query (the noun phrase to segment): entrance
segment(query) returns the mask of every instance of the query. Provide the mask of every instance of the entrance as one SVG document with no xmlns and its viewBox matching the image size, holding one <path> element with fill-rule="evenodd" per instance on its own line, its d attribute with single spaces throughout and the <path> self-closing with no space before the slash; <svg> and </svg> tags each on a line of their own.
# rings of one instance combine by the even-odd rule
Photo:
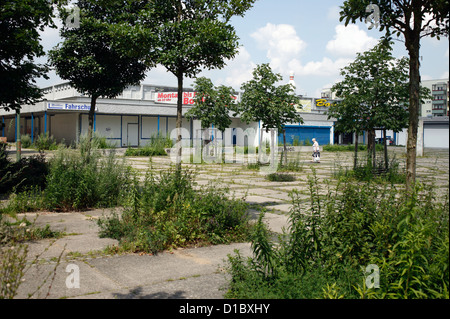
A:
<svg viewBox="0 0 450 319">
<path fill-rule="evenodd" d="M 138 124 L 136 123 L 128 123 L 127 126 L 127 146 L 137 147 L 139 143 L 138 142 Z"/>
</svg>

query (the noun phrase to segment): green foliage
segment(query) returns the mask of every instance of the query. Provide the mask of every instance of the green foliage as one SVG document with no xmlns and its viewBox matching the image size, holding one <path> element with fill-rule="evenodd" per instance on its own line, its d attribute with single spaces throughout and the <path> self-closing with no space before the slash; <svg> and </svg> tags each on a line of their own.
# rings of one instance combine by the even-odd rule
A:
<svg viewBox="0 0 450 319">
<path fill-rule="evenodd" d="M 182 75 L 189 77 L 193 77 L 204 69 L 223 68 L 226 59 L 232 59 L 238 51 L 238 40 L 234 27 L 228 23 L 233 16 L 243 16 L 252 6 L 255 0 L 224 1 L 220 0 L 209 1 L 206 5 L 204 1 L 179 1 L 175 5 L 164 0 L 151 1 L 146 9 L 145 26 L 155 31 L 159 35 L 158 42 L 153 47 L 157 52 L 157 62 L 163 65 L 178 78 Z"/>
<path fill-rule="evenodd" d="M 402 34 L 408 39 L 413 40 L 408 37 L 408 33 L 418 33 L 420 37 L 430 36 L 438 38 L 443 35 L 448 35 L 448 20 L 449 16 L 448 5 L 448 1 L 444 0 L 439 0 L 429 3 L 424 0 L 417 1 L 416 6 L 410 6 L 408 1 L 403 0 L 392 3 L 380 0 L 345 0 L 340 13 L 340 22 L 345 21 L 346 26 L 350 23 L 356 23 L 356 21 L 363 21 L 370 15 L 366 11 L 366 7 L 371 4 L 377 5 L 381 13 L 379 23 L 380 31 L 386 30 L 386 36 L 395 35 L 399 36 Z M 418 27 L 413 29 L 413 22 L 416 15 L 422 19 Z M 425 15 L 431 18 L 426 19 L 427 23 L 425 23 Z"/>
<path fill-rule="evenodd" d="M 116 215 L 110 218 L 98 220 L 102 236 L 114 238 L 120 240 L 121 247 L 126 250 L 156 253 L 162 250 L 192 245 L 213 244 L 220 244 L 247 239 L 249 229 L 247 211 L 247 204 L 241 199 L 228 199 L 227 190 L 223 190 L 212 185 L 205 186 L 195 191 L 191 172 L 181 172 L 177 170 L 161 173 L 157 178 L 150 170 L 141 189 L 136 181 L 128 195 L 125 210 L 120 217 Z"/>
<path fill-rule="evenodd" d="M 56 150 L 58 149 L 58 145 L 54 137 L 49 135 L 48 133 L 43 133 L 45 134 L 40 134 L 35 140 L 33 144 L 34 148 L 35 148 L 39 151 L 50 150 Z"/>
<path fill-rule="evenodd" d="M 80 17 L 79 26 L 72 28 L 64 23 L 60 31 L 60 37 L 64 40 L 53 49 L 49 51 L 49 61 L 61 78 L 70 82 L 73 87 L 91 97 L 91 108 L 89 114 L 89 126 L 88 137 L 92 138 L 93 124 L 96 102 L 99 97 L 113 98 L 119 95 L 127 86 L 136 85 L 145 77 L 145 73 L 151 64 L 143 55 L 141 51 L 144 44 L 153 39 L 150 34 L 142 32 L 142 28 L 136 27 L 136 15 L 141 9 L 140 1 L 129 1 L 125 2 L 116 0 L 97 1 L 89 0 L 79 0 L 75 3 L 80 9 Z M 70 13 L 66 8 L 60 7 L 60 15 L 66 22 Z"/>
<path fill-rule="evenodd" d="M 102 158 L 100 151 L 95 151 L 91 154 L 86 154 L 68 149 L 60 149 L 55 155 L 50 162 L 50 170 L 47 180 L 47 185 L 45 193 L 45 203 L 48 209 L 55 210 L 73 210 L 97 207 L 111 207 L 119 204 L 123 195 L 127 191 L 130 184 L 130 174 L 132 173 L 125 163 L 118 161 L 113 151 L 106 158 Z"/>
<path fill-rule="evenodd" d="M 94 133 L 92 137 L 91 144 L 91 146 L 95 149 L 107 149 L 116 148 L 115 144 L 108 142 L 107 138 Z M 76 146 L 79 148 L 86 147 L 86 143 L 88 143 L 88 137 L 89 136 L 85 135 L 80 137 L 80 141 L 78 145 Z"/>
<path fill-rule="evenodd" d="M 150 141 L 143 147 L 135 148 L 128 148 L 125 153 L 125 156 L 163 156 L 167 155 L 166 148 L 173 148 L 173 141 L 169 137 L 165 137 L 158 135 L 151 137 Z"/>
<path fill-rule="evenodd" d="M 21 135 L 21 144 L 22 148 L 30 148 L 32 144 L 30 135 L 26 134 L 25 135 Z"/>
<path fill-rule="evenodd" d="M 289 174 L 277 173 L 273 173 L 266 176 L 267 181 L 268 180 L 271 181 L 288 182 L 295 181 L 295 176 Z"/>
<path fill-rule="evenodd" d="M 351 151 L 355 151 L 355 146 L 354 144 L 351 144 L 347 145 L 324 145 L 323 147 L 323 151 L 332 152 L 340 152 Z M 358 144 L 358 150 L 361 151 L 367 151 L 367 145 L 363 144 Z M 383 151 L 383 145 L 379 144 L 376 144 L 375 147 L 376 151 Z"/>
<path fill-rule="evenodd" d="M 187 112 L 186 117 L 188 119 L 197 119 L 201 120 L 202 128 L 208 128 L 214 125 L 214 127 L 222 131 L 230 127 L 232 121 L 229 112 L 235 109 L 235 102 L 233 97 L 237 93 L 230 87 L 223 86 L 215 87 L 210 79 L 204 77 L 196 78 L 194 88 L 196 95 L 194 98 L 195 103 L 194 107 Z"/>
<path fill-rule="evenodd" d="M 383 169 L 378 169 L 379 167 L 383 167 L 383 163 L 377 163 L 376 162 L 374 166 L 369 159 L 358 162 L 357 166 L 352 169 L 339 167 L 337 171 L 333 175 L 338 178 L 343 176 L 355 179 L 361 181 L 370 181 L 382 183 L 387 182 L 394 184 L 404 184 L 406 181 L 406 173 L 404 168 L 401 168 L 394 155 L 394 157 L 389 162 L 387 170 Z M 381 145 L 378 146 L 382 147 Z"/>
<path fill-rule="evenodd" d="M 327 113 L 330 118 L 337 118 L 336 129 L 342 132 L 356 132 L 369 131 L 379 127 L 400 131 L 408 125 L 408 113 L 405 107 L 408 103 L 408 60 L 404 58 L 399 60 L 394 59 L 391 52 L 391 43 L 383 40 L 372 49 L 358 55 L 354 62 L 341 70 L 341 74 L 344 80 L 334 85 L 332 89 L 342 101 L 331 106 Z"/>
<path fill-rule="evenodd" d="M 352 180 L 341 179 L 333 192 L 329 187 L 327 194 L 321 195 L 318 178 L 314 174 L 309 179 L 310 204 L 306 205 L 295 190 L 291 193 L 293 205 L 290 212 L 288 231 L 278 238 L 279 244 L 275 245 L 271 240 L 270 235 L 260 218 L 255 229 L 252 245 L 254 253 L 252 258 L 245 260 L 239 255 L 229 256 L 229 269 L 232 276 L 227 296 L 234 298 L 388 298 L 449 298 L 449 235 L 448 195 L 442 200 L 436 200 L 432 186 L 417 186 L 412 194 L 399 190 L 386 184 L 382 186 L 372 183 L 356 183 Z M 366 288 L 364 281 L 364 273 L 360 270 L 371 264 L 378 265 L 380 269 L 380 288 Z"/>
<path fill-rule="evenodd" d="M 0 276 L 1 280 L 0 285 L 0 299 L 12 299 L 16 294 L 19 287 L 21 283 L 21 280 L 24 275 L 24 271 L 26 266 L 26 259 L 28 251 L 28 245 L 18 245 L 16 246 L 4 247 L 0 247 Z"/>
<path fill-rule="evenodd" d="M 49 238 L 58 238 L 63 235 L 59 232 L 51 231 L 48 224 L 43 228 L 36 227 L 34 223 L 29 221 L 25 218 L 19 219 L 15 216 L 15 220 L 10 216 L 6 217 L 6 215 L 0 212 L 0 299 L 11 299 L 15 297 L 24 275 L 30 267 L 37 263 L 38 257 L 31 261 L 28 258 L 28 245 L 24 242 L 28 241 Z M 50 274 L 44 279 L 44 283 L 48 278 Z M 59 264 L 61 256 L 60 257 L 57 264 Z M 35 293 L 40 289 L 38 288 Z"/>
<path fill-rule="evenodd" d="M 284 152 L 281 152 L 280 156 L 280 160 L 279 162 L 277 171 L 280 172 L 299 172 L 303 171 L 303 163 L 300 159 L 300 153 L 297 153 L 296 157 L 294 159 L 288 158 L 287 163 L 286 163 L 282 160 L 284 156 Z"/>
<path fill-rule="evenodd" d="M 31 187 L 31 188 L 23 190 L 19 192 L 13 193 L 9 196 L 9 200 L 6 207 L 2 209 L 0 209 L 0 213 L 13 214 L 40 211 L 45 207 L 42 192 L 39 188 L 35 187 Z"/>
<path fill-rule="evenodd" d="M 0 2 L 0 42 L 2 45 L 0 52 L 0 84 L 2 88 L 0 92 L 0 108 L 7 110 L 19 110 L 22 104 L 33 104 L 39 101 L 42 96 L 42 92 L 35 84 L 35 79 L 39 77 L 46 77 L 45 73 L 48 71 L 48 67 L 34 62 L 34 59 L 45 55 L 40 39 L 40 32 L 46 27 L 54 27 L 53 19 L 53 9 L 48 0 L 5 0 Z"/>
<path fill-rule="evenodd" d="M 268 130 L 271 129 L 277 129 L 281 132 L 285 124 L 291 122 L 296 122 L 303 123 L 301 116 L 296 112 L 295 105 L 300 105 L 300 100 L 295 94 L 295 89 L 291 84 L 275 86 L 282 78 L 280 74 L 275 74 L 268 64 L 263 64 L 256 67 L 253 73 L 253 79 L 243 84 L 241 88 L 243 92 L 241 102 L 238 107 L 238 113 L 240 113 L 242 121 L 249 123 L 255 121 L 262 121 L 263 124 L 262 129 Z"/>
<path fill-rule="evenodd" d="M 12 162 L 8 159 L 6 149 L 6 144 L 0 143 L 0 194 L 8 194 L 12 192 L 19 192 L 30 187 L 35 187 L 44 188 L 46 176 L 48 173 L 48 164 L 42 155 L 34 156 L 23 158 L 17 162 Z"/>
</svg>

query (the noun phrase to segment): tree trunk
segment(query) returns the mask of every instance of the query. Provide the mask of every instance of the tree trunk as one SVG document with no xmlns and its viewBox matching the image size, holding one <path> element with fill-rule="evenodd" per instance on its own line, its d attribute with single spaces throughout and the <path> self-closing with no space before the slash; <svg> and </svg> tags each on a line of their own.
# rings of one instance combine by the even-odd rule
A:
<svg viewBox="0 0 450 319">
<path fill-rule="evenodd" d="M 17 109 L 16 112 L 16 160 L 18 163 L 21 159 L 22 150 L 21 141 L 21 133 L 20 114 L 20 109 Z"/>
<path fill-rule="evenodd" d="M 375 142 L 375 131 L 372 129 L 368 131 L 368 163 L 373 167 L 371 168 L 375 168 L 375 153 L 376 149 Z"/>
<path fill-rule="evenodd" d="M 376 134 L 375 130 L 372 130 L 372 146 L 373 144 L 372 153 L 372 162 L 373 168 L 376 168 Z"/>
<path fill-rule="evenodd" d="M 88 134 L 86 143 L 84 151 L 86 155 L 86 159 L 89 160 L 91 152 L 93 134 L 94 126 L 94 119 L 96 106 L 96 102 L 98 97 L 99 96 L 93 95 L 91 97 L 91 103 L 90 110 L 88 116 L 88 120 L 89 124 L 88 129 Z"/>
<path fill-rule="evenodd" d="M 287 166 L 287 153 L 286 136 L 286 132 L 284 128 L 283 131 L 283 138 L 284 154 L 284 165 Z"/>
<path fill-rule="evenodd" d="M 410 76 L 409 91 L 410 89 L 409 110 L 409 122 L 407 148 L 406 171 L 406 189 L 409 193 L 413 190 L 416 180 L 416 167 L 417 145 L 417 139 L 419 120 L 420 102 L 420 98 L 419 94 L 420 90 L 420 83 L 421 79 L 420 74 L 420 63 L 419 59 L 420 55 L 420 34 L 422 27 L 422 6 L 420 1 L 412 1 L 413 14 L 411 18 L 414 23 L 412 30 L 409 25 L 404 32 L 406 49 L 408 50 L 409 56 Z"/>
<path fill-rule="evenodd" d="M 263 141 L 263 129 L 261 125 L 261 120 L 260 123 L 260 133 L 259 140 L 258 155 L 258 163 L 262 163 L 262 157 Z"/>
<path fill-rule="evenodd" d="M 271 156 L 271 167 L 275 167 L 276 170 L 278 168 L 276 167 L 275 166 L 275 147 L 278 147 L 275 144 L 275 129 L 271 129 L 271 148 L 270 152 Z"/>
<path fill-rule="evenodd" d="M 90 110 L 88 116 L 89 125 L 88 130 L 88 139 L 89 143 L 92 141 L 93 133 L 94 118 L 95 114 L 96 103 L 97 97 L 95 96 L 91 96 L 91 105 Z"/>
<path fill-rule="evenodd" d="M 407 148 L 406 171 L 406 187 L 407 191 L 411 191 L 413 189 L 416 179 L 416 166 L 417 138 L 419 121 L 420 99 L 419 95 L 420 87 L 420 64 L 419 60 L 420 44 L 420 39 L 419 35 L 411 35 L 412 39 L 407 40 L 407 47 L 410 57 L 410 81 L 409 88 L 410 92 L 409 107 L 409 120 L 408 135 Z"/>
<path fill-rule="evenodd" d="M 179 72 L 177 76 L 178 82 L 178 86 L 177 109 L 177 119 L 176 123 L 177 133 L 177 155 L 176 162 L 177 160 L 176 168 L 177 172 L 181 172 L 181 168 L 182 146 L 182 135 L 181 131 L 182 125 L 182 118 L 183 96 L 183 73 Z"/>
<path fill-rule="evenodd" d="M 357 166 L 358 150 L 358 140 L 359 136 L 358 132 L 355 132 L 355 147 L 354 164 L 354 170 L 356 170 Z"/>
<path fill-rule="evenodd" d="M 386 173 L 389 167 L 388 160 L 388 158 L 387 144 L 386 135 L 386 130 L 384 127 L 383 131 L 383 135 L 384 151 L 385 167 Z"/>
</svg>

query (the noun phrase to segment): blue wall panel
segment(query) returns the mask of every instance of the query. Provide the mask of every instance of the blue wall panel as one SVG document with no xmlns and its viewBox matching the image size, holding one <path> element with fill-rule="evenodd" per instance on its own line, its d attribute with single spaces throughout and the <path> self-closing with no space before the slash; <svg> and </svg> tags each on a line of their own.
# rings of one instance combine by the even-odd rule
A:
<svg viewBox="0 0 450 319">
<path fill-rule="evenodd" d="M 307 141 L 311 142 L 312 138 L 316 138 L 320 146 L 321 145 L 326 145 L 330 144 L 330 127 L 309 127 L 289 126 L 285 128 L 286 132 L 286 140 L 287 144 L 292 144 L 295 139 L 298 139 L 300 143 Z M 279 136 L 279 142 L 283 142 L 283 137 L 282 132 Z"/>
</svg>

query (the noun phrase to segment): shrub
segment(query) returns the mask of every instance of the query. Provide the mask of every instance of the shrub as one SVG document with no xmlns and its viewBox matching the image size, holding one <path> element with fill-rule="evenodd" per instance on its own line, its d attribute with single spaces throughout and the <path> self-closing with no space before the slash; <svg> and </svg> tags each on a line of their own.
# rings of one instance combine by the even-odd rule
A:
<svg viewBox="0 0 450 319">
<path fill-rule="evenodd" d="M 93 148 L 98 149 L 108 149 L 115 148 L 115 144 L 111 143 L 108 142 L 107 138 L 94 133 L 92 137 L 92 139 L 91 144 Z M 79 141 L 77 145 L 77 148 L 81 149 L 82 148 L 88 143 L 87 136 L 88 135 L 85 135 L 81 136 Z"/>
<path fill-rule="evenodd" d="M 354 144 L 344 145 L 339 145 L 333 144 L 335 145 L 328 144 L 330 145 L 324 145 L 323 147 L 323 151 L 332 152 L 354 152 L 355 150 L 355 146 Z M 363 144 L 358 144 L 358 151 L 367 151 L 367 145 Z M 384 146 L 380 144 L 376 144 L 375 146 L 375 150 L 380 152 L 384 150 Z"/>
<path fill-rule="evenodd" d="M 60 149 L 50 162 L 50 170 L 47 179 L 47 185 L 45 193 L 45 203 L 48 209 L 65 211 L 91 208 L 96 207 L 112 207 L 119 204 L 130 183 L 131 170 L 126 166 L 124 161 L 121 162 L 117 160 L 114 152 L 111 152 L 106 158 L 102 158 L 102 154 L 97 150 L 94 149 L 88 154 L 67 149 Z"/>
<path fill-rule="evenodd" d="M 125 151 L 125 156 L 137 156 L 135 157 L 144 156 L 146 157 L 151 156 L 162 156 L 167 155 L 167 154 L 164 149 L 156 149 L 152 147 L 144 146 L 146 147 L 140 148 L 127 148 L 126 153 Z"/>
<path fill-rule="evenodd" d="M 288 174 L 277 173 L 273 173 L 266 176 L 267 181 L 268 180 L 271 181 L 288 182 L 295 181 L 295 176 Z"/>
<path fill-rule="evenodd" d="M 41 190 L 37 187 L 30 187 L 30 188 L 17 193 L 13 193 L 9 196 L 9 200 L 5 208 L 0 209 L 0 213 L 12 214 L 14 215 L 20 213 L 33 212 L 41 210 L 45 207 L 43 195 Z"/>
<path fill-rule="evenodd" d="M 273 243 L 261 217 L 256 227 L 252 242 L 253 257 L 248 260 L 242 259 L 239 255 L 229 256 L 229 269 L 231 274 L 230 289 L 226 296 L 234 298 L 417 298 L 449 298 L 449 239 L 448 196 L 442 201 L 435 200 L 432 186 L 417 186 L 412 194 L 386 185 L 381 186 L 374 183 L 357 183 L 348 179 L 340 180 L 335 191 L 328 190 L 328 194 L 322 195 L 315 175 L 309 179 L 310 205 L 305 209 L 297 191 L 291 193 L 293 205 L 290 212 L 288 232 L 279 237 L 277 246 Z M 380 267 L 380 289 L 369 289 L 360 283 L 365 280 L 362 270 L 371 263 Z"/>
<path fill-rule="evenodd" d="M 384 169 L 384 158 L 378 158 L 377 162 L 373 165 L 370 160 L 366 159 L 358 162 L 357 168 L 353 169 L 339 167 L 336 172 L 332 173 L 338 178 L 343 176 L 355 179 L 361 181 L 365 181 L 388 182 L 396 184 L 404 184 L 406 181 L 406 174 L 405 167 L 401 168 L 398 162 L 394 156 L 390 161 L 389 165 L 387 170 Z"/>
<path fill-rule="evenodd" d="M 58 145 L 54 137 L 49 135 L 48 133 L 43 133 L 45 134 L 41 134 L 35 139 L 34 143 L 34 147 L 40 151 L 47 150 L 56 150 L 58 149 Z"/>
<path fill-rule="evenodd" d="M 8 194 L 12 192 L 20 192 L 31 187 L 36 187 L 44 189 L 46 184 L 46 177 L 49 171 L 48 164 L 45 158 L 42 154 L 40 155 L 28 157 L 22 157 L 20 161 L 16 162 L 12 162 L 8 159 L 6 151 L 6 144 L 0 143 L 0 194 Z"/>
<path fill-rule="evenodd" d="M 125 153 L 125 156 L 163 156 L 168 155 L 164 149 L 173 147 L 173 141 L 168 137 L 164 137 L 160 135 L 155 135 L 151 137 L 149 142 L 143 147 L 135 148 L 128 148 Z"/>
<path fill-rule="evenodd" d="M 199 190 L 194 190 L 193 185 L 192 173 L 188 171 L 174 171 L 162 172 L 157 178 L 149 171 L 142 188 L 136 182 L 129 193 L 127 204 L 121 217 L 116 215 L 106 219 L 100 219 L 99 224 L 102 237 L 110 237 L 120 240 L 121 246 L 126 250 L 150 252 L 154 253 L 167 249 L 192 245 L 226 243 L 234 241 L 245 240 L 249 230 L 247 210 L 247 204 L 241 199 L 228 199 L 227 190 L 219 189 L 213 186 L 203 187 Z"/>
<path fill-rule="evenodd" d="M 21 146 L 24 148 L 30 148 L 32 145 L 32 143 L 30 135 L 26 134 L 21 136 Z"/>
</svg>

